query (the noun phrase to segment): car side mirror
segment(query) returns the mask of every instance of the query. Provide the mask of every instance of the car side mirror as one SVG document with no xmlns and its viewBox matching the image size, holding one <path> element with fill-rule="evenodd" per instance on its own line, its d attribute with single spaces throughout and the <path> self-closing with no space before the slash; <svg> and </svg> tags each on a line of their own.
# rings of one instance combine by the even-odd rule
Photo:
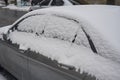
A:
<svg viewBox="0 0 120 80">
<path fill-rule="evenodd" d="M 7 34 L 3 34 L 3 40 L 7 40 Z"/>
</svg>

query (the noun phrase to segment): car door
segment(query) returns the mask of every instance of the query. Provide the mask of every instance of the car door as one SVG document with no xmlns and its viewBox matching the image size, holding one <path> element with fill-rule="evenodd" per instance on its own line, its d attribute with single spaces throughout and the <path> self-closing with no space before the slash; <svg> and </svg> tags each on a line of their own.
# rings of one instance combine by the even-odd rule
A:
<svg viewBox="0 0 120 80">
<path fill-rule="evenodd" d="M 0 56 L 2 57 L 0 57 L 2 60 L 2 62 L 0 62 L 1 65 L 12 74 L 17 78 L 20 80 L 28 80 L 29 76 L 28 78 L 28 59 L 21 55 L 21 54 L 20 50 L 16 48 L 15 43 L 14 45 L 12 44 L 8 41 L 3 41 L 1 42 L 0 51 Z"/>
<path fill-rule="evenodd" d="M 32 33 L 37 35 L 38 36 L 42 36 L 40 35 L 51 38 L 55 38 L 66 41 L 73 43 L 75 43 L 79 45 L 82 45 L 89 48 L 89 44 L 85 35 L 83 31 L 81 30 L 81 26 L 75 21 L 71 19 L 64 17 L 50 14 L 47 14 L 43 15 L 35 15 L 27 18 L 20 22 L 17 26 L 17 30 L 21 32 Z M 69 77 L 62 74 L 63 75 L 58 75 L 62 73 L 57 72 L 53 70 L 53 67 L 51 71 L 51 68 L 52 67 L 46 66 L 50 64 L 50 65 L 53 63 L 48 60 L 44 58 L 39 56 L 36 52 L 32 51 L 28 51 L 28 56 L 30 57 L 29 62 L 29 70 L 30 80 L 65 80 L 63 79 L 68 80 L 74 80 L 73 78 L 69 78 Z M 47 64 L 47 65 L 41 64 L 43 63 Z M 82 31 L 79 33 L 77 32 Z M 31 42 L 30 39 L 29 41 Z M 83 38 L 85 39 L 82 39 Z"/>
<path fill-rule="evenodd" d="M 22 20 L 12 27 L 12 32 L 16 31 L 19 32 L 23 32 L 26 34 L 31 34 L 31 33 L 36 35 L 37 36 L 43 36 L 45 37 L 58 39 L 70 42 L 72 46 L 72 43 L 74 43 L 78 45 L 81 45 L 90 48 L 90 46 L 86 36 L 82 28 L 78 23 L 78 22 L 72 19 L 66 17 L 49 14 L 35 14 L 37 15 L 32 15 Z M 10 49 L 8 48 L 7 53 L 3 54 L 5 55 L 6 63 L 14 63 L 12 64 L 7 64 L 11 67 L 11 71 L 13 68 L 13 73 L 18 79 L 23 80 L 78 80 L 76 79 L 81 80 L 75 77 L 70 76 L 72 75 L 66 75 L 66 73 L 62 72 L 59 70 L 54 68 L 54 67 L 50 67 L 53 62 L 50 61 L 50 59 L 48 59 L 41 57 L 40 57 L 39 53 L 37 56 L 35 51 L 31 51 L 29 48 L 26 50 L 22 49 L 20 44 L 18 45 L 14 43 L 12 44 L 11 41 L 9 42 L 8 40 L 9 44 L 9 45 L 13 45 L 15 49 Z M 20 36 L 15 36 L 18 38 L 21 40 L 22 40 L 22 37 Z M 29 41 L 33 44 L 35 43 L 28 39 L 28 43 Z M 57 64 L 53 66 L 57 67 L 56 66 L 58 67 L 58 64 Z M 13 54 L 8 54 L 9 51 L 10 52 Z M 12 39 L 13 41 L 15 40 L 13 39 Z M 10 32 L 9 34 L 11 34 Z"/>
<path fill-rule="evenodd" d="M 24 61 L 24 59 L 26 59 L 27 63 L 25 64 L 25 62 L 23 62 L 24 63 L 19 65 L 21 65 L 20 67 L 21 69 L 22 65 L 24 65 L 22 66 L 26 65 L 26 70 L 22 76 L 23 79 L 22 80 L 40 80 L 47 77 L 42 76 L 38 75 L 41 74 L 45 73 L 47 72 L 46 68 L 43 67 L 43 69 L 41 65 L 39 67 L 39 63 L 34 62 L 33 57 L 34 59 L 34 56 L 31 51 L 27 50 L 23 50 L 25 49 L 21 48 L 21 45 L 19 45 L 18 50 L 19 50 L 21 54 L 20 53 L 20 58 L 24 58 L 21 60 Z M 28 34 L 30 33 L 35 34 L 37 35 L 42 34 L 46 24 L 48 18 L 47 16 L 49 15 L 33 15 L 35 16 L 30 16 L 26 18 L 21 21 L 16 25 L 13 27 L 15 27 L 15 31 L 21 32 L 25 32 L 27 34 L 28 32 Z M 22 39 L 21 37 L 18 38 Z M 24 68 L 23 71 L 25 71 Z M 21 80 L 20 78 L 20 77 L 18 78 Z M 34 43 L 33 41 L 32 43 Z"/>
<path fill-rule="evenodd" d="M 27 51 L 26 52 L 26 54 L 23 55 L 22 53 L 24 53 L 24 50 L 23 50 L 19 48 L 20 46 L 15 43 L 11 43 L 13 42 L 8 39 L 4 39 L 6 40 L 4 41 L 1 40 L 0 51 L 0 64 L 12 74 L 18 79 L 21 80 L 31 80 L 32 77 L 30 75 L 29 62 L 30 64 L 29 59 L 28 57 L 30 56 L 27 54 Z M 14 27 L 20 27 L 31 26 L 32 24 L 32 23 L 37 25 L 35 20 L 34 19 L 33 17 L 32 20 L 28 18 L 31 18 L 32 16 L 30 17 L 20 21 L 17 25 L 13 26 Z M 26 32 L 31 32 L 33 31 L 32 27 L 30 30 L 30 28 L 26 30 Z M 43 31 L 39 29 L 39 30 L 37 28 L 35 29 L 34 30 Z M 41 19 L 41 22 L 43 18 L 41 17 L 39 20 Z M 43 22 L 41 25 L 44 24 Z M 8 36 L 10 34 L 9 32 Z M 26 22 L 24 22 L 25 20 Z M 23 24 L 25 23 L 25 25 Z M 25 29 L 23 30 L 25 31 Z M 9 31 L 11 31 L 10 29 Z M 44 26 L 43 27 L 44 29 Z"/>
</svg>

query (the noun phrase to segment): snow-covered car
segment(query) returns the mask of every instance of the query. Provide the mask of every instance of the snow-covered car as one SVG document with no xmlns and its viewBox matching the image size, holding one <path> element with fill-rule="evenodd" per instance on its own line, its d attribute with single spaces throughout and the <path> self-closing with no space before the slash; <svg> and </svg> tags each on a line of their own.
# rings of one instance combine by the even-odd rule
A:
<svg viewBox="0 0 120 80">
<path fill-rule="evenodd" d="M 32 6 L 30 7 L 29 11 L 30 11 L 43 8 L 47 8 L 57 6 L 68 6 L 75 5 L 79 5 L 81 3 L 79 3 L 74 0 L 32 0 L 31 3 Z"/>
<path fill-rule="evenodd" d="M 0 28 L 0 64 L 15 76 L 19 79 L 26 80 L 97 80 L 119 80 L 120 78 L 119 73 L 120 75 L 120 47 L 119 43 L 120 39 L 119 35 L 120 33 L 120 17 L 119 15 L 120 11 L 120 7 L 118 6 L 95 5 L 82 5 L 80 6 L 73 6 L 55 7 L 42 9 L 33 11 L 28 13 L 19 19 L 14 23 L 11 25 L 6 27 Z"/>
</svg>

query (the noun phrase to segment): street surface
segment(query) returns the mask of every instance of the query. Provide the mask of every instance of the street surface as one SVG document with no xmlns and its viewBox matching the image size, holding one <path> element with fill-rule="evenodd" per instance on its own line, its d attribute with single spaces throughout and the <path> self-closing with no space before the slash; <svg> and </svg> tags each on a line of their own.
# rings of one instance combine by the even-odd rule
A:
<svg viewBox="0 0 120 80">
<path fill-rule="evenodd" d="M 17 11 L 13 11 L 15 10 L 11 11 L 13 10 L 3 9 L 0 7 L 0 27 L 6 26 L 11 24 L 19 18 L 27 12 Z M 4 69 L 1 67 L 0 68 L 0 73 L 1 76 L 0 76 L 1 78 L 0 79 L 1 80 L 3 79 L 4 80 L 3 78 L 4 77 L 1 77 L 2 75 L 3 76 L 8 80 L 17 80 L 17 79 Z"/>
<path fill-rule="evenodd" d="M 0 27 L 10 25 L 11 24 L 19 18 L 27 12 L 17 11 L 13 10 L 3 9 L 0 7 Z"/>
</svg>

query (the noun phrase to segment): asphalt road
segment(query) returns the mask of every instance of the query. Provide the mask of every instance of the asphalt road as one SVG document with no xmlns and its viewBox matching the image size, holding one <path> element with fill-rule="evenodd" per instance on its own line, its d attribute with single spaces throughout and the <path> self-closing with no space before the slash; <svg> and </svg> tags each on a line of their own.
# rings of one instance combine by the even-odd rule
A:
<svg viewBox="0 0 120 80">
<path fill-rule="evenodd" d="M 27 12 L 20 11 L 16 11 L 14 10 L 3 9 L 0 7 L 0 27 L 10 25 L 19 18 Z"/>
<path fill-rule="evenodd" d="M 10 25 L 19 18 L 27 12 L 17 11 L 6 9 L 2 9 L 0 6 L 0 27 L 1 27 L 5 26 Z M 1 74 L 8 80 L 18 80 L 6 70 L 4 69 L 0 66 L 0 74 Z"/>
</svg>

